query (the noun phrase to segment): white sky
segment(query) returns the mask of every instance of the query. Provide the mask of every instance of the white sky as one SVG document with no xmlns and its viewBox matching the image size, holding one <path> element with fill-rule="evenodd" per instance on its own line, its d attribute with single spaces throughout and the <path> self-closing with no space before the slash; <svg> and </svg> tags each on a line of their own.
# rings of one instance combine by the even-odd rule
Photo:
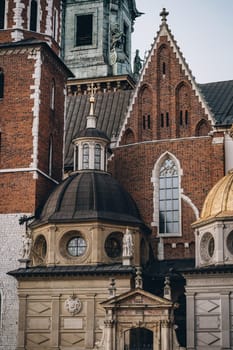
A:
<svg viewBox="0 0 233 350">
<path fill-rule="evenodd" d="M 135 20 L 134 32 L 132 39 L 132 58 L 134 58 L 135 50 L 139 49 L 141 58 L 143 58 L 146 50 L 149 50 L 158 31 L 161 21 L 160 13 L 163 7 L 167 9 L 169 13 L 167 20 L 168 25 L 195 78 L 198 83 L 202 83 L 227 80 L 233 80 L 233 0 L 136 0 L 137 9 L 145 14 Z"/>
</svg>

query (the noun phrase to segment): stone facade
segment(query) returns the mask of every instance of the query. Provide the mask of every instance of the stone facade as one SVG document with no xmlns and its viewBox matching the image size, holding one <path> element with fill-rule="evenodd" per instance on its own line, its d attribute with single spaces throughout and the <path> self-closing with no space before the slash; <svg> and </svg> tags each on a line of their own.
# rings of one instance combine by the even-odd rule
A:
<svg viewBox="0 0 233 350">
<path fill-rule="evenodd" d="M 135 1 L 120 1 L 108 2 L 101 0 L 91 2 L 84 0 L 75 1 L 69 0 L 66 5 L 65 20 L 64 57 L 64 61 L 74 74 L 76 78 L 81 79 L 103 77 L 114 75 L 132 74 L 131 67 L 131 33 L 133 29 L 133 22 L 138 13 L 132 10 L 132 3 Z M 89 32 L 89 37 L 84 37 L 83 33 L 79 33 L 79 28 L 86 26 L 86 33 Z"/>
<path fill-rule="evenodd" d="M 15 214 L 0 214 L 1 229 L 0 230 L 1 246 L 0 283 L 1 303 L 0 318 L 1 316 L 0 337 L 0 350 L 15 350 L 17 342 L 18 318 L 18 308 L 17 283 L 15 279 L 6 274 L 9 270 L 15 269 L 19 267 L 18 257 L 20 256 L 20 252 L 22 248 L 22 235 L 25 229 L 24 226 L 19 226 L 19 218 L 24 215 L 30 215 L 30 213 L 19 213 Z"/>
</svg>

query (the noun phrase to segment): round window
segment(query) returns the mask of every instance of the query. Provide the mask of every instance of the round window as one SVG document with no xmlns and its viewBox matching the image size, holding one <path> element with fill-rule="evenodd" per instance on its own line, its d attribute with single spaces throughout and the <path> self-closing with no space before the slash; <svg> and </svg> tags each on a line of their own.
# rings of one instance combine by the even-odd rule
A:
<svg viewBox="0 0 233 350">
<path fill-rule="evenodd" d="M 122 233 L 115 232 L 115 233 L 110 234 L 107 238 L 105 242 L 105 250 L 107 254 L 110 258 L 116 258 L 121 256 L 122 254 Z"/>
<path fill-rule="evenodd" d="M 85 252 L 87 247 L 87 243 L 86 242 L 82 237 L 78 236 L 77 237 L 73 237 L 68 241 L 67 246 L 67 250 L 70 255 L 75 257 L 83 255 Z"/>
<path fill-rule="evenodd" d="M 231 231 L 227 237 L 227 247 L 230 253 L 233 255 L 233 231 Z"/>
<path fill-rule="evenodd" d="M 211 233 L 207 232 L 202 236 L 200 244 L 200 253 L 202 260 L 203 260 L 207 262 L 208 261 L 213 257 L 215 248 L 215 243 L 214 238 Z"/>
</svg>

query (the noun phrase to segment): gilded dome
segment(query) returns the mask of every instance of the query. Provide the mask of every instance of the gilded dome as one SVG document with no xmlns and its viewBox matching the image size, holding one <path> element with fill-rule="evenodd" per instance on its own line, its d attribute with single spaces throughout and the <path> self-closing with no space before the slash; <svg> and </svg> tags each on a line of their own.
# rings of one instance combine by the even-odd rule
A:
<svg viewBox="0 0 233 350">
<path fill-rule="evenodd" d="M 201 214 L 201 218 L 197 222 L 208 220 L 220 218 L 225 218 L 233 216 L 233 169 L 230 172 L 215 184 L 208 194 L 205 200 Z"/>
<path fill-rule="evenodd" d="M 32 223 L 32 226 L 39 226 L 45 223 L 60 223 L 89 222 L 98 220 L 129 225 L 131 224 L 135 225 L 144 226 L 136 205 L 133 199 L 111 175 L 105 172 L 97 171 L 82 171 L 74 174 L 70 176 L 57 186 L 48 198 L 42 210 L 40 217 Z"/>
</svg>

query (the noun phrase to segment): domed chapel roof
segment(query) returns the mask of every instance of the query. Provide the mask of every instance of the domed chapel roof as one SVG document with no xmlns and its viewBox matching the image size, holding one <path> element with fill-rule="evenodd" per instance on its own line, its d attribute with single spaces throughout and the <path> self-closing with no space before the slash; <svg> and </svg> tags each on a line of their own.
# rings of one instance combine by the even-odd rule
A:
<svg viewBox="0 0 233 350">
<path fill-rule="evenodd" d="M 124 224 L 130 224 L 143 225 L 138 209 L 133 199 L 111 175 L 105 172 L 91 171 L 81 171 L 70 176 L 61 183 L 56 188 L 49 197 L 41 213 L 40 218 L 33 223 L 32 226 L 38 226 L 45 223 L 63 223 L 86 222 L 99 220 Z"/>
<path fill-rule="evenodd" d="M 233 168 L 228 174 L 218 181 L 210 191 L 207 196 L 205 200 L 201 214 L 200 220 L 193 224 L 209 220 L 207 221 L 219 218 L 220 219 L 232 217 L 233 220 Z"/>
</svg>

